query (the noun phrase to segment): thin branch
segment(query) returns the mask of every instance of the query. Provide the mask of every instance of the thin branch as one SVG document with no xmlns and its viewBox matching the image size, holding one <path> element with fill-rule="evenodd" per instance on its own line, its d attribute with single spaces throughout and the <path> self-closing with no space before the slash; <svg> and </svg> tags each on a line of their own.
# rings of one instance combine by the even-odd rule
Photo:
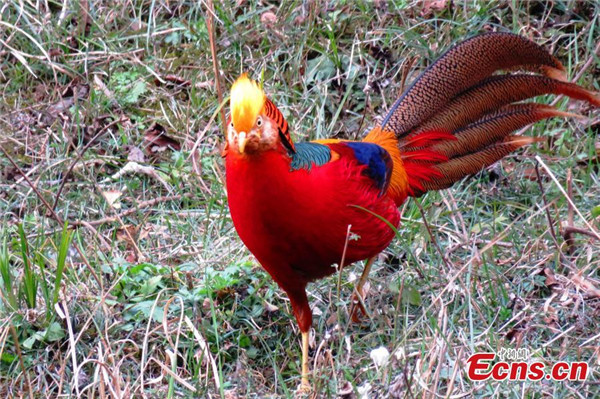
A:
<svg viewBox="0 0 600 399">
<path fill-rule="evenodd" d="M 214 16 L 215 14 L 213 2 L 212 0 L 207 0 L 207 5 L 208 11 L 206 23 L 209 36 L 210 47 L 212 58 L 213 68 L 215 79 L 215 83 L 219 105 L 223 102 L 223 96 L 221 87 L 220 82 L 220 68 L 218 60 L 216 47 L 214 33 Z M 221 126 L 224 136 L 225 134 L 225 122 L 226 124 L 225 113 L 222 107 L 220 113 L 222 121 Z"/>
<path fill-rule="evenodd" d="M 13 338 L 15 345 L 15 349 L 19 362 L 21 368 L 25 378 L 29 396 L 32 399 L 34 398 L 31 385 L 31 381 L 28 373 L 25 367 L 22 354 L 21 349 L 16 331 L 14 325 L 10 324 L 9 329 Z"/>
<path fill-rule="evenodd" d="M 436 238 L 433 233 L 430 227 L 428 222 L 423 208 L 419 200 L 415 198 L 414 200 L 422 216 L 423 221 L 427 231 L 435 247 L 442 259 L 448 270 L 453 270 L 446 256 L 439 245 Z"/>
<path fill-rule="evenodd" d="M 561 192 L 577 214 L 581 218 L 584 223 L 594 235 L 596 237 L 600 240 L 600 233 L 597 232 L 591 224 L 590 224 L 579 210 L 567 193 L 551 170 L 537 154 L 535 158 L 542 166 L 546 171 L 553 181 L 557 187 Z"/>
<path fill-rule="evenodd" d="M 537 161 L 535 165 L 535 170 L 537 177 L 537 181 L 540 188 L 543 204 L 544 202 L 544 207 L 549 227 L 549 230 L 557 250 L 559 251 L 561 261 L 566 263 L 570 263 L 563 254 L 560 248 L 556 234 L 554 230 L 554 224 L 551 216 L 549 210 L 548 204 L 546 199 L 545 192 L 542 182 L 541 176 L 539 170 L 539 164 Z"/>
</svg>

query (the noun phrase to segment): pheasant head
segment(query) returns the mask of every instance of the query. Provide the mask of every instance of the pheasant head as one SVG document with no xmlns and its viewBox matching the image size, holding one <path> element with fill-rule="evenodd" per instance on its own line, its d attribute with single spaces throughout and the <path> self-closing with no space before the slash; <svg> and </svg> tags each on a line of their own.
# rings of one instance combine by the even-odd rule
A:
<svg viewBox="0 0 600 399">
<path fill-rule="evenodd" d="M 229 150 L 245 156 L 253 156 L 269 150 L 281 150 L 294 153 L 294 146 L 289 133 L 288 125 L 280 111 L 266 96 L 264 92 L 255 81 L 248 78 L 246 74 L 242 74 L 231 87 L 230 106 L 231 115 L 227 130 L 227 142 Z"/>
</svg>

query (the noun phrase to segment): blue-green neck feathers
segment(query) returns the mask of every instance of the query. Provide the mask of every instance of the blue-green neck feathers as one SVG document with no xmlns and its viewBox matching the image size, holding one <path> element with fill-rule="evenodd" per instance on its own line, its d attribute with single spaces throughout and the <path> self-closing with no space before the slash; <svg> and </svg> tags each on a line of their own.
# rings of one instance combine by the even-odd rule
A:
<svg viewBox="0 0 600 399">
<path fill-rule="evenodd" d="M 292 161 L 290 166 L 292 171 L 302 169 L 310 170 L 313 166 L 322 166 L 331 160 L 331 151 L 329 147 L 322 144 L 310 142 L 304 142 L 295 144 L 295 153 L 291 155 Z"/>
</svg>

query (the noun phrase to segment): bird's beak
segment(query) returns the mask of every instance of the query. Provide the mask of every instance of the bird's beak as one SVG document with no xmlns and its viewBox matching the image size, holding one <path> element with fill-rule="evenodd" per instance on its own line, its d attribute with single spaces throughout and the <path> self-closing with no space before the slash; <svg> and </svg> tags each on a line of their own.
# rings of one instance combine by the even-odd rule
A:
<svg viewBox="0 0 600 399">
<path fill-rule="evenodd" d="M 247 134 L 244 132 L 240 132 L 238 136 L 238 142 L 239 152 L 243 154 L 248 140 Z"/>
</svg>

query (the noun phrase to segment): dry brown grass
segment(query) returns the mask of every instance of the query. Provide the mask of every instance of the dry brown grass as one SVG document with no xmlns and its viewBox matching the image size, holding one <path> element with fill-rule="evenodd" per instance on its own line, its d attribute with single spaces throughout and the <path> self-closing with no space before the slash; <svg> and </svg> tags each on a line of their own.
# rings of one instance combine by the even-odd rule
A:
<svg viewBox="0 0 600 399">
<path fill-rule="evenodd" d="M 12 307 L 6 281 L 0 275 L 0 394 L 4 397 L 291 397 L 299 379 L 298 336 L 287 299 L 241 245 L 229 220 L 223 183 L 219 110 L 204 2 L 120 1 L 5 2 L 0 7 L 0 235 L 0 263 L 4 251 L 17 303 Z M 415 201 L 404 205 L 400 237 L 375 265 L 367 304 L 372 317 L 362 326 L 348 324 L 347 314 L 353 268 L 343 272 L 339 290 L 334 277 L 309 286 L 309 298 L 315 309 L 315 331 L 311 354 L 314 385 L 321 397 L 595 397 L 599 395 L 600 245 L 591 232 L 599 229 L 598 113 L 583 104 L 557 99 L 559 107 L 591 117 L 592 121 L 554 120 L 537 124 L 526 133 L 549 138 L 547 142 L 525 150 L 452 189 L 420 199 L 424 220 Z M 564 63 L 574 81 L 599 91 L 600 8 L 595 2 L 438 2 L 440 10 L 415 2 L 286 2 L 279 4 L 244 2 L 215 4 L 215 43 L 224 91 L 242 69 L 264 78 L 267 91 L 289 119 L 296 139 L 360 136 L 395 99 L 396 94 L 448 46 L 475 33 L 490 30 L 516 31 L 547 47 Z M 472 352 L 524 347 L 546 362 L 586 360 L 594 369 L 586 382 L 473 383 L 465 375 L 465 361 Z M 55 283 L 64 220 L 74 229 L 56 305 L 50 296 Z M 27 304 L 25 262 L 16 225 L 23 224 L 37 295 L 33 304 Z M 375 366 L 369 353 L 382 345 L 393 355 L 385 366 Z M 535 155 L 543 161 L 540 186 L 535 171 Z"/>
</svg>

